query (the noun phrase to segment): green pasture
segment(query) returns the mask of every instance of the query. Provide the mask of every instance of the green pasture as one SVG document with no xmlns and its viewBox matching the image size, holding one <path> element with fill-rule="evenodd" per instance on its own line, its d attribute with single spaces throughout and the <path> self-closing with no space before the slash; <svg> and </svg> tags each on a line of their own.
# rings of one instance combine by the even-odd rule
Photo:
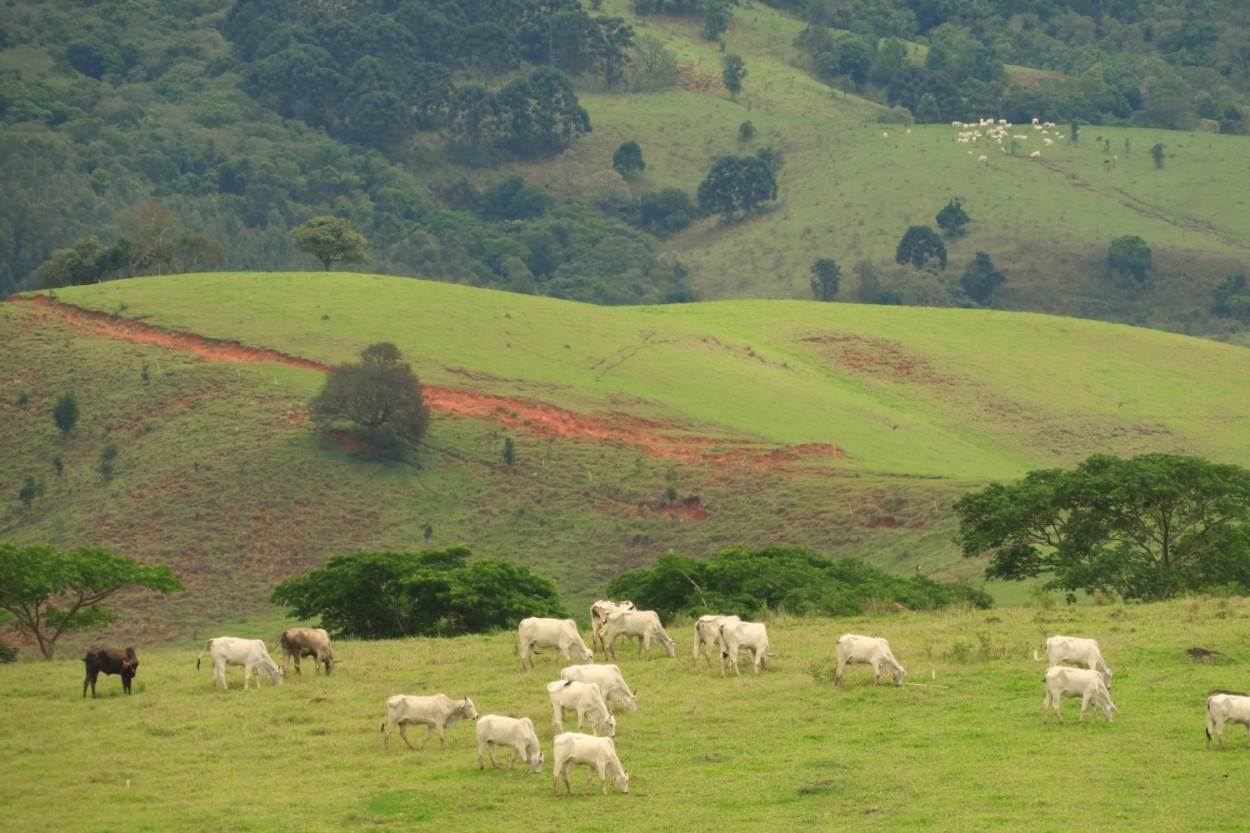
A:
<svg viewBox="0 0 1250 833">
<path fill-rule="evenodd" d="M 1212 688 L 1246 689 L 1244 633 L 1250 610 L 1247 600 L 1198 598 L 1147 606 L 1053 607 L 884 615 L 848 620 L 774 619 L 768 623 L 774 657 L 767 672 L 722 679 L 715 667 L 690 663 L 690 622 L 672 623 L 680 654 L 647 662 L 622 647 L 618 664 L 638 694 L 638 712 L 618 714 L 617 750 L 631 778 L 629 795 L 585 793 L 585 769 L 572 773 L 575 796 L 553 795 L 549 760 L 541 775 L 478 768 L 472 724 L 450 727 L 446 747 L 409 751 L 396 735 L 384 752 L 379 731 L 387 696 L 397 693 L 471 696 L 480 712 L 532 717 L 548 757 L 553 733 L 544 685 L 566 663 L 540 654 L 537 672 L 520 671 L 513 635 L 336 644 L 340 664 L 330 678 L 310 675 L 244 692 L 241 669 L 229 669 L 230 691 L 214 690 L 208 666 L 194 668 L 202 642 L 138 649 L 141 662 L 132 697 L 122 697 L 118 678 L 100 676 L 98 700 L 81 699 L 82 662 L 75 658 L 0 666 L 0 694 L 8 718 L 0 723 L 0 794 L 8 827 L 23 831 L 198 830 L 308 831 L 445 829 L 458 831 L 643 829 L 660 831 L 897 830 L 1068 831 L 1074 829 L 1177 831 L 1240 829 L 1249 752 L 1243 727 L 1227 727 L 1225 751 L 1204 749 L 1204 697 Z M 1042 666 L 1031 654 L 1055 632 L 1095 637 L 1115 675 L 1111 694 L 1120 710 L 1111 726 L 1092 713 L 1080 727 L 1074 700 L 1063 702 L 1066 725 L 1042 725 Z M 845 631 L 886 636 L 915 685 L 871 687 L 867 668 L 851 667 L 840 690 L 832 685 L 834 639 Z M 1217 652 L 1210 663 L 1197 663 L 1185 652 L 1194 646 Z"/>
</svg>

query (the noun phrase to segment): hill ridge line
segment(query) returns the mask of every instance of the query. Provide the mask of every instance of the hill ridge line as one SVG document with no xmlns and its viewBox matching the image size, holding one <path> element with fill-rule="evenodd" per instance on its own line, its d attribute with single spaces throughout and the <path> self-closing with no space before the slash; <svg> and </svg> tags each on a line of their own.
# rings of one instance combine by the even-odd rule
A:
<svg viewBox="0 0 1250 833">
<path fill-rule="evenodd" d="M 622 442 L 657 456 L 698 462 L 775 464 L 803 457 L 827 455 L 843 461 L 845 454 L 836 444 L 815 443 L 767 446 L 741 439 L 665 435 L 660 431 L 682 431 L 684 427 L 615 413 L 610 419 L 577 414 L 538 400 L 513 398 L 471 390 L 421 383 L 425 403 L 433 410 L 497 423 L 535 435 Z M 330 365 L 270 348 L 252 347 L 235 341 L 162 328 L 139 320 L 67 303 L 46 294 L 10 296 L 9 303 L 30 303 L 67 324 L 104 336 L 192 353 L 210 361 L 246 363 L 268 361 L 325 373 Z"/>
</svg>

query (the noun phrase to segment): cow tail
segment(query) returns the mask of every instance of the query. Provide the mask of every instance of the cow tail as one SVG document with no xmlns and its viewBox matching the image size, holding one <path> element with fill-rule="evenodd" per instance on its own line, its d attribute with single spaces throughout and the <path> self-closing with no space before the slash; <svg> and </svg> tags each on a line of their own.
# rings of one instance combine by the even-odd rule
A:
<svg viewBox="0 0 1250 833">
<path fill-rule="evenodd" d="M 210 649 L 213 640 L 211 638 L 206 644 L 197 657 L 197 663 L 196 665 L 197 671 L 200 669 L 201 665 L 202 656 L 204 652 Z"/>
</svg>

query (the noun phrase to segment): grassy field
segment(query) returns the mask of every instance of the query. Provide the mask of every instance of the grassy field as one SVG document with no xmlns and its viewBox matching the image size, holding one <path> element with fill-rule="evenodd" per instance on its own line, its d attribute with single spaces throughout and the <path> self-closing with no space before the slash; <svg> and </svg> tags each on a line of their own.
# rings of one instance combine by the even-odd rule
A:
<svg viewBox="0 0 1250 833">
<path fill-rule="evenodd" d="M 230 691 L 213 690 L 208 667 L 194 669 L 199 643 L 143 650 L 133 697 L 123 698 L 117 678 L 100 677 L 100 700 L 80 699 L 81 664 L 77 659 L 0 666 L 0 693 L 8 718 L 0 723 L 0 797 L 10 827 L 27 831 L 182 830 L 320 831 L 362 829 L 537 830 L 773 831 L 782 829 L 1066 831 L 1076 829 L 1179 831 L 1241 829 L 1240 788 L 1247 780 L 1245 736 L 1241 727 L 1227 727 L 1225 752 L 1203 749 L 1203 696 L 1213 688 L 1246 689 L 1244 634 L 1250 601 L 1198 598 L 1144 606 L 1022 608 L 892 616 L 838 621 L 779 618 L 768 622 L 774 657 L 767 672 L 734 678 L 689 661 L 690 623 L 671 624 L 679 657 L 645 662 L 622 649 L 619 664 L 639 696 L 638 712 L 620 715 L 616 748 L 631 777 L 629 794 L 553 796 L 549 763 L 540 775 L 478 769 L 472 725 L 449 728 L 447 746 L 410 752 L 396 736 L 385 752 L 378 732 L 388 695 L 434 693 L 472 697 L 479 712 L 531 716 L 550 756 L 550 712 L 543 686 L 564 663 L 540 656 L 537 672 L 519 671 L 513 634 L 456 639 L 337 644 L 341 663 L 331 677 L 294 677 L 283 686 L 243 692 L 240 669 L 232 669 Z M 1111 694 L 1120 710 L 1111 726 L 1098 717 L 1079 727 L 1075 701 L 1064 701 L 1065 726 L 1041 724 L 1042 666 L 1031 655 L 1054 632 L 1096 637 L 1115 676 Z M 872 688 L 865 667 L 851 667 L 841 689 L 832 687 L 832 641 L 846 631 L 887 636 L 915 686 Z M 1211 663 L 1195 663 L 1185 651 L 1194 646 L 1218 652 Z M 577 792 L 585 786 L 583 769 L 571 779 Z"/>
</svg>

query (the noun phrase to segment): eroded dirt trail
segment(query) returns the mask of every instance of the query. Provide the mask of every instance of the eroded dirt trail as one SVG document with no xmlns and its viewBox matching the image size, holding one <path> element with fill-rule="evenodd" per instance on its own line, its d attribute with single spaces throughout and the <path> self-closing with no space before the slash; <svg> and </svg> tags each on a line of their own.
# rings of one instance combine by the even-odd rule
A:
<svg viewBox="0 0 1250 833">
<path fill-rule="evenodd" d="M 501 397 L 461 388 L 422 384 L 426 404 L 435 411 L 482 419 L 535 435 L 623 442 L 653 455 L 692 461 L 750 464 L 775 464 L 808 456 L 826 456 L 843 459 L 842 451 L 834 444 L 808 444 L 797 446 L 779 446 L 716 438 L 699 437 L 681 433 L 685 428 L 621 415 L 599 418 L 573 413 L 536 400 Z M 198 355 L 205 360 L 227 362 L 274 362 L 324 372 L 329 368 L 325 364 L 273 350 L 156 327 L 144 322 L 60 302 L 42 294 L 28 297 L 13 296 L 9 302 L 31 303 L 38 308 L 37 316 L 51 318 L 105 337 L 118 338 Z"/>
</svg>

